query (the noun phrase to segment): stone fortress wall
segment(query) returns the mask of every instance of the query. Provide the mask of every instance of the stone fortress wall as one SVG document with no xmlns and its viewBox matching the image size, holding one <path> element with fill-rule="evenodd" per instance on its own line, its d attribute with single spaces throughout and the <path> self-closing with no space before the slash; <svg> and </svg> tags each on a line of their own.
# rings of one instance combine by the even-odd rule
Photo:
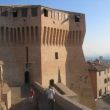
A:
<svg viewBox="0 0 110 110">
<path fill-rule="evenodd" d="M 30 78 L 32 81 L 36 80 L 39 82 L 41 82 L 41 78 L 40 65 L 40 26 L 40 7 L 30 7 L 32 6 L 23 7 L 15 6 L 17 7 L 9 6 L 1 6 L 0 22 L 0 59 L 4 61 L 4 80 L 5 80 L 11 85 L 22 85 L 25 81 L 26 62 L 26 57 L 27 49 L 25 48 L 28 48 L 28 56 L 29 64 Z M 31 11 L 35 9 L 37 13 L 33 13 L 36 15 L 31 15 Z"/>
<path fill-rule="evenodd" d="M 83 53 L 82 46 L 85 34 L 86 29 L 85 28 L 85 15 L 81 13 L 72 12 L 59 10 L 46 7 L 42 6 L 36 6 L 0 6 L 0 60 L 4 60 L 4 80 L 8 82 L 9 85 L 21 85 L 29 81 L 36 81 L 43 85 L 42 86 L 46 87 L 49 85 L 49 81 L 53 81 L 56 83 L 60 81 L 61 82 L 66 85 L 77 93 L 79 94 L 80 99 L 81 103 L 84 103 L 92 108 L 94 104 L 88 73 Z M 26 64 L 28 63 L 28 69 Z M 28 71 L 28 73 L 25 72 Z"/>
</svg>

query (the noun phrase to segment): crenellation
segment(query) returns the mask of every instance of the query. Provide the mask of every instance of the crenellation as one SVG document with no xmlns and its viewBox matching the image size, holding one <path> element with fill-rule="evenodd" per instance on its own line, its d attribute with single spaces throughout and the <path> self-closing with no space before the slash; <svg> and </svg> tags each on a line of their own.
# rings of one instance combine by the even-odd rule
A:
<svg viewBox="0 0 110 110">
<path fill-rule="evenodd" d="M 42 41 L 43 45 L 50 45 L 57 46 L 61 46 L 70 45 L 68 46 L 77 45 L 81 45 L 82 43 L 81 44 L 82 40 L 82 32 L 78 30 L 74 31 L 75 30 L 71 31 L 70 31 L 62 29 L 49 27 L 44 26 L 43 31 L 43 37 L 41 43 Z M 49 34 L 51 36 L 49 39 Z"/>
<path fill-rule="evenodd" d="M 71 46 L 75 44 L 77 45 L 81 45 L 82 43 L 82 31 L 78 30 L 74 31 L 75 30 L 71 31 L 70 31 L 62 29 L 53 28 L 51 27 L 47 27 L 45 26 L 44 28 L 43 37 L 42 41 L 44 45 L 53 45 L 58 46 L 56 45 L 62 46 L 67 45 L 71 45 Z M 1 35 L 0 37 L 1 37 L 0 41 L 3 43 L 7 44 L 11 42 L 13 44 L 17 44 L 21 43 L 19 44 L 33 43 L 37 43 L 38 41 L 38 28 L 37 26 L 33 26 L 19 27 L 3 27 L 3 26 L 0 28 L 1 32 L 0 30 Z M 48 36 L 50 35 L 51 37 Z"/>
<path fill-rule="evenodd" d="M 2 26 L 1 28 L 0 26 L 0 42 L 6 45 L 11 44 L 17 45 L 18 44 L 25 44 L 30 42 L 31 43 L 36 43 L 38 39 L 38 27 L 37 26 L 25 27 L 6 27 Z"/>
</svg>

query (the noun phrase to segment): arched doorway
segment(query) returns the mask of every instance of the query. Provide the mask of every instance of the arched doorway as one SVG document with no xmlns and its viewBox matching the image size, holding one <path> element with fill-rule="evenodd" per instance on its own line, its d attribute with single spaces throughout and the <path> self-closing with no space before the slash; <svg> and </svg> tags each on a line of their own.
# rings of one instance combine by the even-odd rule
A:
<svg viewBox="0 0 110 110">
<path fill-rule="evenodd" d="M 28 71 L 26 71 L 25 74 L 25 84 L 29 84 L 30 82 L 30 75 Z"/>
<path fill-rule="evenodd" d="M 50 81 L 50 86 L 54 86 L 54 80 L 52 78 Z"/>
<path fill-rule="evenodd" d="M 100 89 L 99 92 L 99 96 L 103 95 L 102 94 L 102 89 Z"/>
</svg>

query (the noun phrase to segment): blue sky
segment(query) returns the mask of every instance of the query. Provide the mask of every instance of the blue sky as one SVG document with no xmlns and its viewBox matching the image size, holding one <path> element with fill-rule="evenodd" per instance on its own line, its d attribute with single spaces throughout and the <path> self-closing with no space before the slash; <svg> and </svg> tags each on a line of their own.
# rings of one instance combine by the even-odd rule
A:
<svg viewBox="0 0 110 110">
<path fill-rule="evenodd" d="M 62 9 L 64 10 L 80 12 L 85 13 L 86 17 L 86 31 L 85 40 L 83 46 L 83 48 L 85 56 L 90 55 L 88 56 L 103 55 L 110 55 L 110 48 L 109 43 L 110 45 L 110 39 L 109 35 L 110 31 L 110 11 L 109 13 L 110 7 L 110 0 L 0 0 L 0 4 L 28 4 L 45 5 L 54 8 Z"/>
</svg>

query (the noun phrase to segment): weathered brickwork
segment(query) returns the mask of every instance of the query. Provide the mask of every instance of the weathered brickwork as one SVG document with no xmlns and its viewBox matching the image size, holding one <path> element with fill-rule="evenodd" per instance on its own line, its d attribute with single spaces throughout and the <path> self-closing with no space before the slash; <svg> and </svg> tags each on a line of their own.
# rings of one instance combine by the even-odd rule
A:
<svg viewBox="0 0 110 110">
<path fill-rule="evenodd" d="M 82 102 L 87 105 L 93 107 L 94 105 L 91 89 L 89 81 L 88 73 L 83 53 L 82 48 L 85 32 L 85 14 L 79 13 L 64 11 L 41 6 L 0 6 L 0 19 L 0 60 L 4 60 L 4 79 L 11 85 L 21 85 L 29 81 L 36 81 L 40 83 L 45 87 L 49 85 L 51 78 L 56 84 L 59 80 L 64 84 L 78 93 Z"/>
</svg>

